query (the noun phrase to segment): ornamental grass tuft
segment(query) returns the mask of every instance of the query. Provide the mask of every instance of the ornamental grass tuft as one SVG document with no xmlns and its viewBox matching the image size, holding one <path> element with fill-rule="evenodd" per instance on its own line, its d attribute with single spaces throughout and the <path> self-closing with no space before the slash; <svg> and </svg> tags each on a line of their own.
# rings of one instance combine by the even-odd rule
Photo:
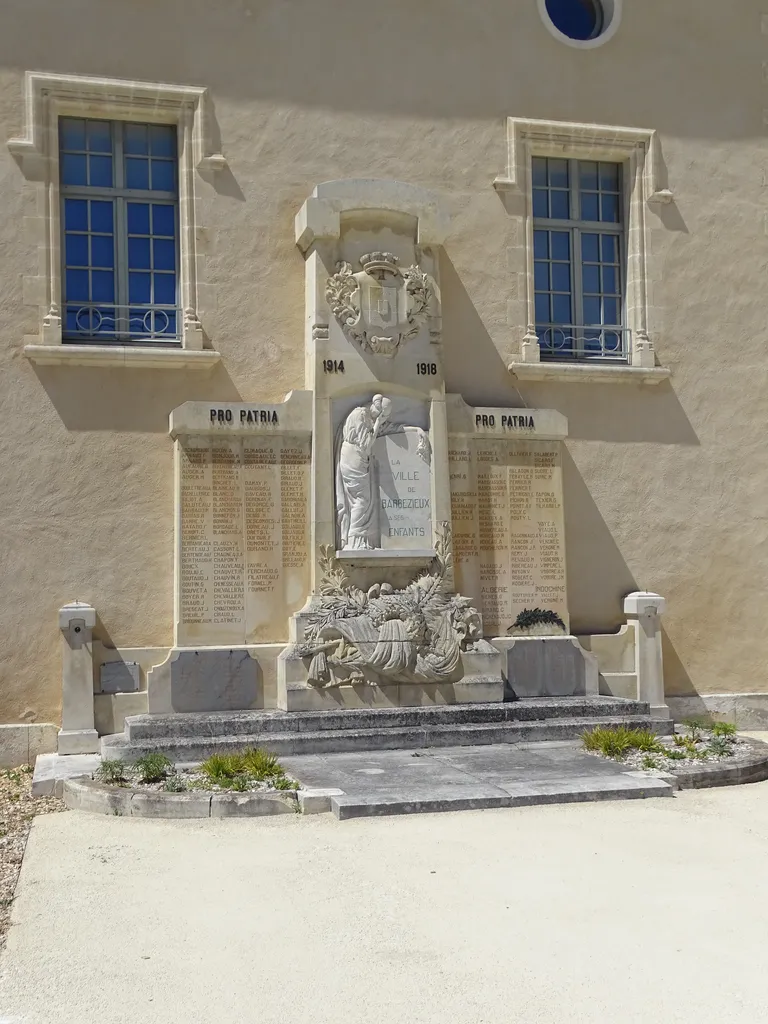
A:
<svg viewBox="0 0 768 1024">
<path fill-rule="evenodd" d="M 592 752 L 598 752 L 606 757 L 622 761 L 632 750 L 639 750 L 645 753 L 660 753 L 663 749 L 659 743 L 655 733 L 648 729 L 620 727 L 614 728 L 598 726 L 583 735 L 583 744 L 585 749 Z"/>
</svg>

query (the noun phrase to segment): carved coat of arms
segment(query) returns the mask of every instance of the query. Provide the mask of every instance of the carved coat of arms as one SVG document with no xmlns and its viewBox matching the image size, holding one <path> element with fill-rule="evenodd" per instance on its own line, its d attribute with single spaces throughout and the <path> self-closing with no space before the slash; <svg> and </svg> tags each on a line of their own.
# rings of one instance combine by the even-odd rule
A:
<svg viewBox="0 0 768 1024">
<path fill-rule="evenodd" d="M 351 264 L 343 261 L 337 264 L 335 273 L 327 282 L 326 297 L 331 310 L 347 336 L 368 352 L 392 358 L 407 340 L 417 335 L 428 319 L 433 291 L 428 275 L 415 264 L 401 270 L 398 257 L 388 252 L 371 252 L 360 257 L 361 272 L 353 273 Z"/>
</svg>

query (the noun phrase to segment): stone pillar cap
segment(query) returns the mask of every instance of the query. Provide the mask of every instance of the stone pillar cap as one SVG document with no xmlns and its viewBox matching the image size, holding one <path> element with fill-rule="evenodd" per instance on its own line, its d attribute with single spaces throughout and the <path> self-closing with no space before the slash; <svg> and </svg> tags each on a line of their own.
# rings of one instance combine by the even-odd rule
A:
<svg viewBox="0 0 768 1024">
<path fill-rule="evenodd" d="M 78 602 L 73 602 L 64 606 L 59 609 L 59 625 L 60 629 L 67 629 L 72 621 L 78 619 L 82 619 L 86 629 L 94 629 L 96 622 L 96 609 L 86 603 Z"/>
<path fill-rule="evenodd" d="M 625 614 L 635 616 L 650 614 L 660 615 L 664 613 L 666 606 L 666 599 L 659 595 L 653 592 L 633 592 L 624 598 L 624 610 Z"/>
</svg>

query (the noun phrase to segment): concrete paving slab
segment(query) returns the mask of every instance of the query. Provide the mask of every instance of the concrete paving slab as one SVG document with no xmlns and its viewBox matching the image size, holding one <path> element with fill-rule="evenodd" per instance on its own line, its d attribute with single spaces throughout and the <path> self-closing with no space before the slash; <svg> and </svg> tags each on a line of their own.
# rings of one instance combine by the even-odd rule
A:
<svg viewBox="0 0 768 1024">
<path fill-rule="evenodd" d="M 288 771 L 305 785 L 320 788 L 337 787 L 343 792 L 330 800 L 331 810 L 342 820 L 354 817 L 464 810 L 545 803 L 673 796 L 674 788 L 665 781 L 626 771 L 621 765 L 584 754 L 579 743 L 537 744 L 505 744 L 412 751 L 389 751 L 300 756 L 282 759 Z"/>
<path fill-rule="evenodd" d="M 32 785 L 32 796 L 61 796 L 64 780 L 85 777 L 90 777 L 102 760 L 99 754 L 76 754 L 63 756 L 53 753 L 38 756 L 35 761 Z"/>
<path fill-rule="evenodd" d="M 167 821 L 67 813 L 35 818 L 21 873 L 7 947 L 0 960 L 0 1019 L 11 1024 L 385 1024 L 644 1024 L 757 1024 L 765 1019 L 765 987 L 760 954 L 768 945 L 768 782 L 751 786 L 682 793 L 678 798 L 366 819 L 341 824 L 330 815 Z"/>
</svg>

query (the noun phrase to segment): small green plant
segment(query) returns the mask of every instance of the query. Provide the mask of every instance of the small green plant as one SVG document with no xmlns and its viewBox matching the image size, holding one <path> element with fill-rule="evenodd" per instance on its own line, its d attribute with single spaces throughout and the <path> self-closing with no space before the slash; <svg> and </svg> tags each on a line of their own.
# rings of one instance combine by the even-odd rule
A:
<svg viewBox="0 0 768 1024">
<path fill-rule="evenodd" d="M 680 734 L 674 734 L 672 738 L 675 746 L 679 748 L 684 747 L 686 742 L 686 738 Z"/>
<path fill-rule="evenodd" d="M 663 750 L 655 734 L 650 729 L 630 728 L 625 727 L 613 728 L 598 726 L 583 736 L 583 743 L 586 750 L 600 753 L 607 757 L 619 760 L 623 760 L 630 751 L 637 750 L 650 754 L 659 753 Z"/>
<path fill-rule="evenodd" d="M 653 756 L 647 753 L 642 760 L 642 767 L 645 769 L 658 769 L 659 765 L 657 759 Z"/>
<path fill-rule="evenodd" d="M 237 775 L 229 781 L 229 788 L 237 792 L 243 792 L 247 790 L 249 780 L 247 776 L 243 775 Z"/>
<path fill-rule="evenodd" d="M 702 739 L 704 729 L 706 728 L 706 724 L 699 720 L 695 719 L 688 719 L 683 722 L 683 724 L 688 731 L 688 737 L 694 741 L 698 741 Z"/>
<path fill-rule="evenodd" d="M 182 776 L 176 773 L 175 773 L 168 776 L 165 780 L 162 788 L 164 792 L 175 793 L 185 792 L 187 790 L 187 786 L 186 782 Z"/>
<path fill-rule="evenodd" d="M 735 724 L 727 722 L 715 722 L 711 727 L 711 732 L 714 737 L 729 739 L 734 742 L 736 738 L 737 729 Z"/>
<path fill-rule="evenodd" d="M 711 753 L 720 757 L 729 757 L 733 756 L 733 748 L 732 743 L 728 737 L 724 736 L 715 735 L 710 742 L 708 748 Z"/>
<path fill-rule="evenodd" d="M 232 780 L 235 776 L 243 771 L 242 755 L 237 754 L 229 755 L 213 754 L 200 765 L 200 771 L 213 783 L 221 785 Z"/>
<path fill-rule="evenodd" d="M 565 633 L 566 629 L 565 623 L 557 613 L 551 610 L 543 610 L 539 608 L 533 609 L 525 609 L 520 612 L 517 617 L 511 628 L 528 629 L 540 625 L 556 626 Z"/>
<path fill-rule="evenodd" d="M 244 768 L 252 777 L 258 780 L 264 780 L 284 777 L 285 772 L 276 756 L 260 748 L 246 750 L 242 755 L 242 760 Z"/>
<path fill-rule="evenodd" d="M 299 789 L 300 785 L 297 781 L 289 779 L 283 776 L 284 777 L 275 778 L 271 783 L 274 788 L 278 790 L 292 790 L 294 791 Z"/>
<path fill-rule="evenodd" d="M 173 764 L 168 757 L 159 752 L 153 752 L 140 757 L 134 764 L 135 771 L 140 782 L 146 784 L 162 782 L 173 772 Z"/>
<path fill-rule="evenodd" d="M 687 755 L 685 751 L 680 749 L 664 749 L 664 756 L 670 760 L 681 760 L 686 759 Z"/>
<path fill-rule="evenodd" d="M 636 729 L 631 731 L 633 732 L 633 746 L 638 750 L 644 753 L 656 753 L 660 752 L 661 746 L 655 733 L 649 729 Z"/>
<path fill-rule="evenodd" d="M 130 780 L 130 768 L 122 759 L 103 759 L 94 774 L 95 780 L 105 784 L 118 785 L 124 785 Z"/>
</svg>

